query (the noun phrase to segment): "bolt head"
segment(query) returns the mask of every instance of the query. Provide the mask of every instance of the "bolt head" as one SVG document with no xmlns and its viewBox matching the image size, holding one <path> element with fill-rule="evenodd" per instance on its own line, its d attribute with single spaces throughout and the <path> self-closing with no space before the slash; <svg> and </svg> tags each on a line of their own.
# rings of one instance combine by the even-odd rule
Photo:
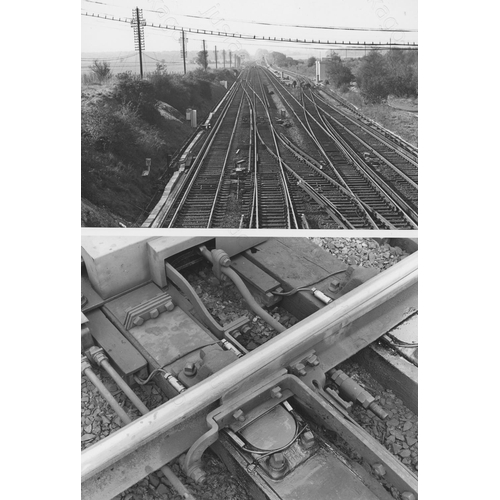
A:
<svg viewBox="0 0 500 500">
<path fill-rule="evenodd" d="M 207 476 L 206 472 L 201 469 L 201 467 L 193 467 L 189 475 L 196 483 L 197 484 L 203 484 L 206 480 Z"/>
<path fill-rule="evenodd" d="M 236 421 L 237 420 L 241 422 L 245 421 L 245 417 L 244 412 L 240 409 L 239 409 L 234 413 L 233 414 L 233 419 L 234 417 Z"/>
<path fill-rule="evenodd" d="M 285 463 L 285 458 L 282 452 L 277 452 L 279 453 L 275 453 L 270 457 L 269 462 L 270 467 L 276 470 L 281 470 L 285 467 L 286 461 Z"/>
<path fill-rule="evenodd" d="M 159 316 L 159 312 L 158 309 L 155 308 L 150 311 L 150 315 L 151 319 L 154 319 L 158 317 Z"/>
<path fill-rule="evenodd" d="M 139 316 L 133 320 L 133 325 L 136 326 L 141 326 L 144 322 L 143 318 Z"/>
<path fill-rule="evenodd" d="M 302 434 L 301 439 L 301 443 L 304 448 L 307 449 L 311 448 L 315 443 L 315 439 L 313 434 L 311 431 L 307 431 Z"/>
<path fill-rule="evenodd" d="M 195 376 L 197 372 L 197 368 L 195 364 L 192 362 L 188 362 L 184 367 L 184 374 L 189 377 L 191 377 Z"/>
<path fill-rule="evenodd" d="M 282 397 L 281 389 L 279 386 L 275 386 L 277 387 L 272 388 L 270 392 L 273 399 L 278 399 Z"/>
</svg>

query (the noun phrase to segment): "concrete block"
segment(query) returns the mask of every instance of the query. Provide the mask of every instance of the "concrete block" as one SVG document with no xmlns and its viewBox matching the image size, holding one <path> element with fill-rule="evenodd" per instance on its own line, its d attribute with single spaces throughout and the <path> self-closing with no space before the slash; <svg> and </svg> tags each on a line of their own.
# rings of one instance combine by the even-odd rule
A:
<svg viewBox="0 0 500 500">
<path fill-rule="evenodd" d="M 153 239 L 137 236 L 124 237 L 110 236 L 93 237 L 82 236 L 82 254 L 90 281 L 95 290 L 105 299 L 113 296 L 149 280 L 150 274 L 147 253 L 147 242 Z"/>
</svg>

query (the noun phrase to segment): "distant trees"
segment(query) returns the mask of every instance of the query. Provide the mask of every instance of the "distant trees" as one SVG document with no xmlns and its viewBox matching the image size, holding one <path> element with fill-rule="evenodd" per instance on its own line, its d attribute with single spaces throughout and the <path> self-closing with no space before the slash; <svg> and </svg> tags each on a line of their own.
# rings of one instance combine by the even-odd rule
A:
<svg viewBox="0 0 500 500">
<path fill-rule="evenodd" d="M 345 65 L 337 54 L 333 53 L 330 58 L 326 60 L 326 74 L 330 82 L 337 88 L 342 91 L 347 91 L 347 90 L 352 81 L 353 82 L 355 78 L 350 69 L 350 68 Z"/>
<path fill-rule="evenodd" d="M 110 78 L 112 74 L 109 63 L 105 61 L 100 61 L 95 59 L 92 66 L 91 65 L 89 69 L 97 76 L 99 82 L 103 82 Z"/>
<path fill-rule="evenodd" d="M 316 61 L 316 58 L 314 57 L 309 57 L 307 60 L 307 67 L 311 67 L 315 65 Z"/>
<path fill-rule="evenodd" d="M 204 50 L 201 51 L 199 51 L 195 60 L 196 63 L 200 65 L 203 69 L 207 69 L 208 65 L 208 51 Z"/>
<path fill-rule="evenodd" d="M 278 66 L 285 66 L 286 61 L 287 57 L 285 54 L 279 52 L 273 51 L 269 56 L 272 63 L 277 65 Z"/>
<path fill-rule="evenodd" d="M 389 73 L 386 59 L 381 53 L 374 51 L 363 58 L 357 74 L 357 84 L 363 96 L 370 102 L 379 102 L 384 99 L 389 95 Z"/>
<path fill-rule="evenodd" d="M 377 51 L 373 51 L 362 59 L 356 78 L 358 86 L 363 96 L 370 102 L 379 102 L 384 99 L 390 94 L 400 97 L 414 96 L 418 96 L 418 55 L 417 51 L 411 51 L 393 50 L 384 55 Z"/>
</svg>

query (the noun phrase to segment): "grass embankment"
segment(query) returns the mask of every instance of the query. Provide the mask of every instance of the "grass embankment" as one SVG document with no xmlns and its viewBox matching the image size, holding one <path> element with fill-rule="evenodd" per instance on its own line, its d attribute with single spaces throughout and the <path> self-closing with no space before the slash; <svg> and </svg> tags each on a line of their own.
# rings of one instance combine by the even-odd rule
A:
<svg viewBox="0 0 500 500">
<path fill-rule="evenodd" d="M 120 75 L 104 85 L 89 85 L 82 89 L 81 159 L 82 209 L 82 226 L 117 226 L 121 223 L 129 227 L 139 225 L 153 205 L 155 195 L 159 196 L 171 174 L 164 175 L 168 155 L 172 155 L 194 131 L 185 120 L 185 110 L 189 107 L 197 109 L 199 124 L 227 91 L 218 81 L 228 80 L 228 87 L 235 78 L 228 71 L 208 74 L 192 73 L 184 77 L 159 73 L 151 75 L 148 80 L 140 80 L 128 74 Z M 146 157 L 151 159 L 150 175 L 143 177 L 142 173 L 146 166 Z"/>
<path fill-rule="evenodd" d="M 418 147 L 418 117 L 417 113 L 418 105 L 418 98 L 396 98 L 390 95 L 386 102 L 380 103 L 366 103 L 357 91 L 349 90 L 348 92 L 340 93 L 341 96 L 356 106 L 361 113 L 367 117 L 377 122 L 389 130 L 393 132 L 412 144 Z M 404 109 L 397 109 L 398 106 Z M 405 109 L 411 110 L 407 112 Z"/>
</svg>

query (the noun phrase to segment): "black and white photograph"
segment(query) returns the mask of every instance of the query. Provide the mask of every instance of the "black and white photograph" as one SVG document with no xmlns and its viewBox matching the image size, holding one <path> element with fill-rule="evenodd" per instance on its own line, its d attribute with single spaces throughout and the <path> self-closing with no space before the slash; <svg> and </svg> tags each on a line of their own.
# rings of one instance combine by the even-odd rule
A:
<svg viewBox="0 0 500 500">
<path fill-rule="evenodd" d="M 418 456 L 418 5 L 416 0 L 341 0 L 250 2 L 81 0 L 81 212 L 80 238 L 81 328 L 80 485 L 83 500 L 418 500 Z"/>
<path fill-rule="evenodd" d="M 417 1 L 315 1 L 311 6 L 295 1 L 218 2 L 146 0 L 142 3 L 83 0 L 82 5 L 81 104 L 81 223 L 83 227 L 384 230 L 416 230 L 418 224 L 418 59 Z"/>
</svg>

